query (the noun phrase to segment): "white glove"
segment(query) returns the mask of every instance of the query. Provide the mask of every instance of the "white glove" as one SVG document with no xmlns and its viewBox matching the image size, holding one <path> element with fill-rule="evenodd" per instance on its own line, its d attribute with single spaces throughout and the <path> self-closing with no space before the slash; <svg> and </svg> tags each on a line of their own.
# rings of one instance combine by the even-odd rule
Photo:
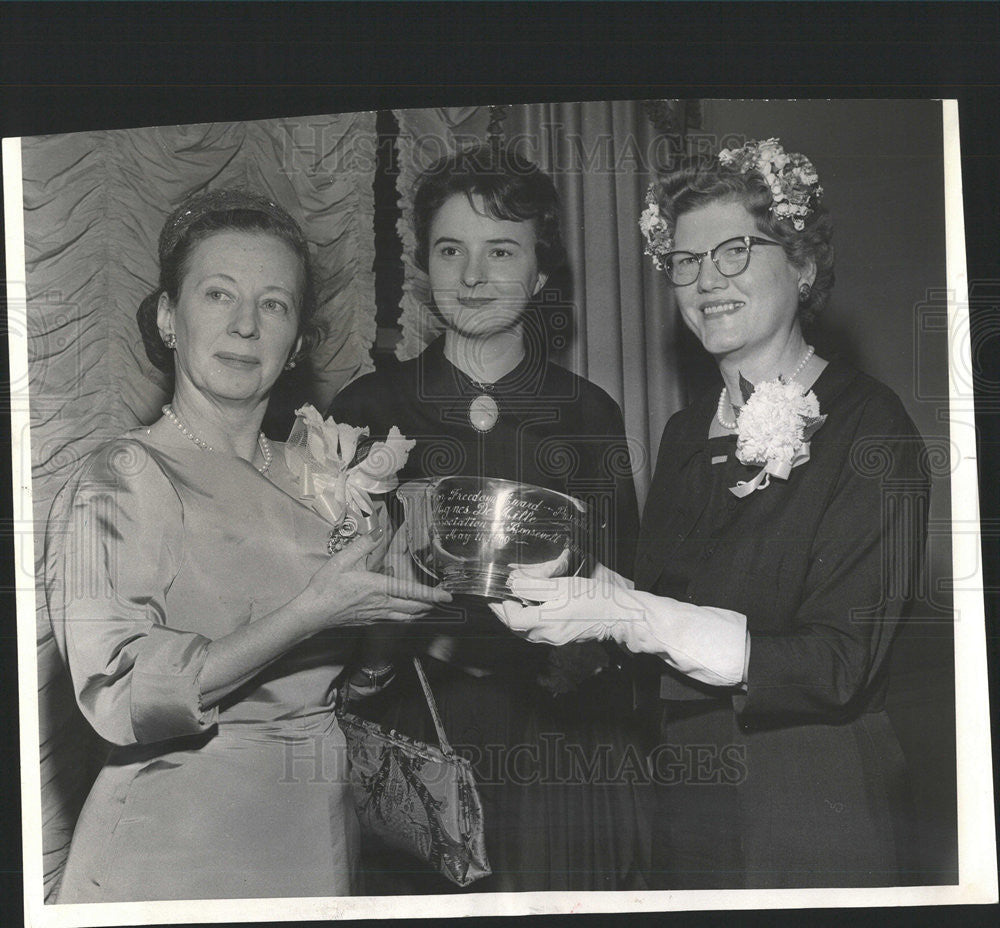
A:
<svg viewBox="0 0 1000 928">
<path fill-rule="evenodd" d="M 512 630 L 534 642 L 561 646 L 576 640 L 603 639 L 612 637 L 612 629 L 615 623 L 610 598 L 597 592 L 603 588 L 607 592 L 615 588 L 590 579 L 574 577 L 552 579 L 511 576 L 509 584 L 515 596 L 543 604 L 523 606 L 510 600 L 490 604 L 491 610 Z"/>
<path fill-rule="evenodd" d="M 572 577 L 548 579 L 514 576 L 509 583 L 515 596 L 541 604 L 527 607 L 510 601 L 490 605 L 494 612 L 508 627 L 532 641 L 560 645 L 576 640 L 610 638 L 636 653 L 652 653 L 688 676 L 711 685 L 732 686 L 743 682 L 747 648 L 746 617 L 730 610 L 694 605 L 630 589 L 625 579 L 604 568 L 591 579 Z"/>
<path fill-rule="evenodd" d="M 597 562 L 591 578 L 592 580 L 604 583 L 611 586 L 629 590 L 634 590 L 634 582 L 610 569 L 600 562 Z"/>
</svg>

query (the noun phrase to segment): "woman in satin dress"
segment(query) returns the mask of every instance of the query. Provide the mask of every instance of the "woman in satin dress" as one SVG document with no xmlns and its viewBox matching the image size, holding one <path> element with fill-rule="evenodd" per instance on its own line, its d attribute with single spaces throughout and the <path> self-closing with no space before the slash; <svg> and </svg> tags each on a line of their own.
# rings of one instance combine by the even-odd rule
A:
<svg viewBox="0 0 1000 928">
<path fill-rule="evenodd" d="M 167 221 L 159 241 L 160 286 L 138 312 L 150 359 L 174 375 L 174 394 L 161 419 L 104 444 L 87 457 L 54 500 L 46 534 L 45 577 L 49 616 L 83 715 L 112 748 L 79 817 L 58 896 L 59 903 L 284 896 L 328 896 L 362 891 L 358 876 L 358 829 L 346 777 L 343 739 L 333 713 L 336 681 L 355 643 L 351 626 L 410 619 L 449 594 L 375 573 L 386 550 L 387 533 L 380 527 L 329 557 L 330 525 L 303 501 L 279 447 L 265 438 L 259 427 L 273 383 L 301 349 L 313 306 L 308 246 L 296 222 L 278 205 L 247 190 L 225 189 L 189 197 Z"/>
</svg>

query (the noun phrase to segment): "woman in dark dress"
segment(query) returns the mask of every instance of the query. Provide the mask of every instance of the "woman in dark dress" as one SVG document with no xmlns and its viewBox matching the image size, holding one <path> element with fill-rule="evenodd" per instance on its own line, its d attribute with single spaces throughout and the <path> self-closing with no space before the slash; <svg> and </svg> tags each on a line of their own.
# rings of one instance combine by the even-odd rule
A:
<svg viewBox="0 0 1000 928">
<path fill-rule="evenodd" d="M 608 571 L 599 582 L 513 580 L 515 593 L 544 603 L 527 609 L 508 601 L 497 609 L 509 624 L 532 639 L 558 644 L 582 638 L 607 638 L 662 659 L 649 758 L 657 782 L 651 886 L 673 888 L 891 885 L 905 881 L 906 791 L 902 753 L 884 710 L 889 651 L 922 561 L 929 490 L 921 438 L 892 390 L 844 363 L 820 359 L 806 343 L 800 325 L 824 304 L 833 283 L 831 226 L 814 168 L 802 155 L 787 155 L 774 139 L 687 164 L 653 184 L 641 224 L 648 252 L 672 284 L 681 316 L 718 363 L 723 383 L 667 422 L 638 544 L 634 586 Z"/>
<path fill-rule="evenodd" d="M 415 359 L 363 377 L 339 394 L 330 413 L 339 421 L 369 425 L 376 435 L 396 423 L 417 443 L 399 479 L 460 474 L 504 478 L 547 487 L 584 499 L 605 524 L 595 541 L 598 556 L 626 569 L 633 554 L 639 519 L 620 409 L 601 388 L 547 360 L 544 324 L 531 302 L 563 259 L 555 188 L 538 167 L 501 150 L 476 148 L 447 159 L 425 173 L 413 201 L 418 263 L 429 275 L 435 309 L 447 331 Z M 408 670 L 409 654 L 422 653 L 448 736 L 473 759 L 484 807 L 487 848 L 494 874 L 470 887 L 474 891 L 623 888 L 632 885 L 645 860 L 634 791 L 628 778 L 615 776 L 628 751 L 621 718 L 632 710 L 632 685 L 614 663 L 620 653 L 593 642 L 558 650 L 523 642 L 496 620 L 482 602 L 470 601 L 409 628 L 390 655 L 385 638 L 375 641 L 355 681 L 371 690 L 395 673 L 396 679 L 358 711 L 422 740 L 434 740 L 423 698 Z M 395 859 L 383 866 L 398 871 L 375 892 L 445 892 L 454 888 L 438 877 L 399 874 L 413 864 Z"/>
</svg>

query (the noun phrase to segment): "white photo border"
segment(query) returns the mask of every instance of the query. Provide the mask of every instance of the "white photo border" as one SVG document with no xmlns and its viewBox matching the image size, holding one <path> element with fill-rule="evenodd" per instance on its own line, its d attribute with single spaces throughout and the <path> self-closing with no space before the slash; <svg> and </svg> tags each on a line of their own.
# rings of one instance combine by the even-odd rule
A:
<svg viewBox="0 0 1000 928">
<path fill-rule="evenodd" d="M 319 920 L 353 918 L 434 918 L 484 914 L 507 915 L 645 912 L 688 910 L 928 905 L 995 902 L 998 896 L 985 623 L 978 533 L 952 534 L 953 575 L 976 579 L 955 590 L 954 608 L 964 619 L 955 626 L 956 707 L 958 730 L 958 823 L 960 882 L 954 886 L 859 889 L 758 890 L 483 894 L 422 896 L 307 898 L 260 899 L 67 905 L 43 904 L 34 578 L 23 573 L 32 560 L 31 472 L 24 473 L 24 463 L 30 460 L 27 335 L 24 325 L 9 325 L 17 618 L 25 920 L 36 928 L 68 928 L 78 926 Z M 942 104 L 949 308 L 951 441 L 959 456 L 951 476 L 951 516 L 953 524 L 980 525 L 974 411 L 970 397 L 957 396 L 954 366 L 972 371 L 970 339 L 961 337 L 970 327 L 963 216 L 957 100 L 943 100 Z M 26 283 L 19 137 L 2 140 L 9 315 L 26 312 Z"/>
</svg>

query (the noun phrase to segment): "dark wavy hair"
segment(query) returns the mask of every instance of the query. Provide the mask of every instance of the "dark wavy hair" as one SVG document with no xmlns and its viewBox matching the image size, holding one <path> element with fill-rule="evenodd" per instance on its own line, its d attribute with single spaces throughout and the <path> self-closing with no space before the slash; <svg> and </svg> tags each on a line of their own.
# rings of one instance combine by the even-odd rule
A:
<svg viewBox="0 0 1000 928">
<path fill-rule="evenodd" d="M 137 312 L 137 319 L 147 356 L 156 367 L 167 374 L 174 373 L 174 352 L 164 345 L 157 323 L 158 300 L 164 292 L 172 303 L 176 302 L 194 250 L 199 243 L 221 232 L 240 232 L 271 236 L 285 243 L 299 258 L 303 272 L 304 285 L 299 307 L 298 334 L 304 339 L 298 357 L 305 356 L 319 334 L 313 322 L 317 304 L 314 273 L 308 243 L 298 223 L 283 208 L 257 193 L 240 188 L 226 188 L 196 193 L 185 199 L 166 221 L 159 239 L 159 287 L 143 300 Z"/>
<path fill-rule="evenodd" d="M 559 198 L 551 178 L 535 164 L 517 153 L 512 147 L 484 145 L 461 150 L 440 160 L 427 169 L 418 179 L 413 208 L 412 219 L 416 240 L 415 261 L 423 271 L 428 269 L 430 227 L 435 215 L 448 199 L 457 194 L 465 195 L 472 206 L 474 194 L 480 196 L 487 215 L 496 220 L 533 221 L 536 235 L 536 260 L 540 271 L 547 275 L 564 265 L 566 257 L 559 226 Z"/>
<path fill-rule="evenodd" d="M 834 284 L 834 249 L 832 243 L 832 220 L 827 210 L 820 204 L 815 204 L 813 210 L 804 220 L 804 228 L 800 231 L 795 229 L 791 219 L 779 219 L 771 213 L 772 192 L 765 178 L 754 169 L 741 174 L 738 168 L 720 163 L 717 158 L 700 156 L 681 160 L 674 168 L 661 174 L 654 190 L 661 217 L 665 220 L 672 235 L 681 215 L 716 202 L 734 202 L 742 204 L 753 217 L 760 232 L 781 244 L 789 261 L 798 268 L 803 268 L 810 259 L 815 263 L 816 273 L 809 297 L 799 302 L 799 320 L 808 324 L 825 307 Z"/>
</svg>

